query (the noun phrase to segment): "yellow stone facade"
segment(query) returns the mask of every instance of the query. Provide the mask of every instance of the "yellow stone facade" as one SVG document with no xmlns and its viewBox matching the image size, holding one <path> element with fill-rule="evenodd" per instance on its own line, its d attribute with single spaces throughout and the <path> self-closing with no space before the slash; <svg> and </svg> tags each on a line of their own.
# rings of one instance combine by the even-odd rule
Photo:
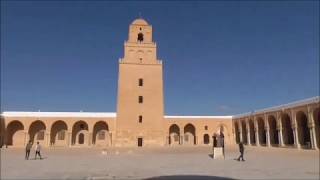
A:
<svg viewBox="0 0 320 180">
<path fill-rule="evenodd" d="M 295 103 L 286 109 L 279 109 L 254 113 L 235 116 L 168 116 L 164 114 L 163 73 L 163 63 L 157 56 L 157 46 L 152 37 L 152 26 L 142 19 L 137 19 L 130 25 L 128 39 L 124 45 L 124 57 L 119 60 L 117 113 L 71 112 L 1 112 L 0 145 L 11 147 L 24 147 L 29 140 L 34 142 L 38 141 L 45 147 L 106 147 L 110 146 L 123 147 L 132 147 L 196 145 L 212 145 L 215 135 L 223 133 L 225 145 L 231 145 L 243 140 L 247 144 L 260 146 L 259 139 L 253 144 L 253 139 L 260 136 L 267 141 L 267 146 L 275 143 L 275 127 L 279 136 L 284 137 L 281 127 L 285 127 L 282 122 L 284 112 L 291 110 L 289 117 L 306 118 L 309 135 L 310 147 L 314 149 L 319 149 L 319 97 L 304 101 L 300 104 Z M 304 138 L 308 134 L 300 132 L 306 132 L 305 120 L 289 121 L 296 133 L 294 137 L 299 137 L 304 147 L 308 144 Z M 284 147 L 284 139 L 280 139 L 279 147 Z M 295 108 L 302 108 L 303 115 Z M 296 147 L 300 148 L 301 143 L 295 143 Z M 259 125 L 260 119 L 262 117 L 263 124 Z M 269 120 L 272 116 L 273 120 Z"/>
</svg>

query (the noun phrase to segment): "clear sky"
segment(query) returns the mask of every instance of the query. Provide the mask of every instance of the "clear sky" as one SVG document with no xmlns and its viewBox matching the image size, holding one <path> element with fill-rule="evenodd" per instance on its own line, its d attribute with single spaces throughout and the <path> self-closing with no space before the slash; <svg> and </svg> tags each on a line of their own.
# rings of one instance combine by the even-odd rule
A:
<svg viewBox="0 0 320 180">
<path fill-rule="evenodd" d="M 153 37 L 158 47 L 158 58 L 164 62 L 164 79 L 165 113 L 169 115 L 233 115 L 319 95 L 319 1 L 280 1 L 260 2 L 250 1 L 230 2 L 193 2 L 165 1 L 159 2 L 135 1 L 131 2 L 77 1 L 23 2 L 19 1 L 7 2 L 1 1 L 1 111 L 73 111 L 102 112 L 116 112 L 118 66 L 118 59 L 123 57 L 123 45 L 128 36 L 129 24 L 141 14 L 153 27 Z"/>
</svg>

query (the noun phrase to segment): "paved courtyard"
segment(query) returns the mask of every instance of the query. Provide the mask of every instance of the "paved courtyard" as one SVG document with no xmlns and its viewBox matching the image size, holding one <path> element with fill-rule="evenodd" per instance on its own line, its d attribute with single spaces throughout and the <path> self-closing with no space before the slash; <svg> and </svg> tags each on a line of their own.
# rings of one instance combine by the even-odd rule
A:
<svg viewBox="0 0 320 180">
<path fill-rule="evenodd" d="M 239 155 L 236 147 L 229 147 L 226 151 L 226 156 L 225 160 L 214 160 L 210 157 L 211 147 L 183 147 L 149 148 L 109 148 L 107 155 L 103 153 L 101 148 L 74 148 L 66 149 L 60 148 L 43 150 L 44 160 L 34 160 L 34 152 L 31 153 L 31 160 L 24 160 L 24 149 L 17 149 L 11 148 L 5 149 L 1 149 L 1 179 L 201 179 L 288 179 L 319 179 L 319 151 L 289 149 L 277 148 L 251 148 L 247 147 L 245 153 L 246 162 L 239 162 L 234 159 Z"/>
</svg>

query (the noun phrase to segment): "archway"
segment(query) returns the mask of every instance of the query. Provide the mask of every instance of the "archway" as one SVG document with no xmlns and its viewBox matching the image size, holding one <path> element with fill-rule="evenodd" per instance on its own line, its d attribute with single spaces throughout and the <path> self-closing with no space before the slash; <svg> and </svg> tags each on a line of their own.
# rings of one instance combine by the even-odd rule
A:
<svg viewBox="0 0 320 180">
<path fill-rule="evenodd" d="M 107 123 L 103 121 L 99 121 L 94 125 L 93 134 L 93 144 L 97 145 L 98 146 L 108 146 L 109 144 L 109 138 L 110 140 L 109 134 L 109 130 L 108 125 Z"/>
<path fill-rule="evenodd" d="M 235 128 L 233 129 L 235 129 L 236 143 L 239 143 L 240 141 L 240 135 L 239 126 L 237 121 L 235 121 L 234 126 L 235 124 Z"/>
<path fill-rule="evenodd" d="M 50 136 L 51 134 L 50 140 L 50 144 L 56 146 L 67 146 L 67 136 L 66 138 L 68 128 L 66 123 L 64 121 L 60 120 L 59 120 L 55 122 L 54 123 L 51 128 L 51 131 Z"/>
<path fill-rule="evenodd" d="M 88 125 L 87 123 L 81 120 L 79 121 L 78 121 L 73 125 L 72 132 L 72 145 L 87 145 L 89 144 Z M 83 143 L 80 144 L 81 141 L 82 143 L 82 137 L 83 139 Z"/>
<path fill-rule="evenodd" d="M 311 142 L 310 133 L 308 125 L 308 121 L 307 117 L 305 113 L 301 111 L 298 111 L 296 115 L 297 123 L 298 137 L 298 141 L 303 148 L 311 148 Z"/>
<path fill-rule="evenodd" d="M 174 124 L 170 126 L 169 131 L 169 145 L 176 145 L 180 144 L 180 127 L 179 129 L 178 125 Z"/>
<path fill-rule="evenodd" d="M 187 124 L 184 128 L 184 144 L 195 145 L 196 143 L 195 129 L 194 125 L 190 124 Z"/>
<path fill-rule="evenodd" d="M 266 145 L 266 133 L 265 129 L 264 120 L 262 118 L 258 118 L 257 120 L 258 124 L 258 129 L 259 141 L 260 145 Z"/>
<path fill-rule="evenodd" d="M 269 132 L 270 144 L 274 146 L 275 144 L 275 146 L 279 145 L 278 136 L 277 128 L 277 124 L 276 120 L 274 116 L 270 115 L 271 116 L 268 116 Z"/>
<path fill-rule="evenodd" d="M 208 134 L 204 134 L 203 139 L 203 143 L 205 144 L 209 144 L 210 142 L 210 138 Z"/>
<path fill-rule="evenodd" d="M 29 135 L 30 139 L 33 143 L 38 142 L 41 144 L 45 144 L 45 133 L 46 127 L 44 123 L 42 121 L 38 120 L 34 122 L 30 125 L 29 131 Z"/>
<path fill-rule="evenodd" d="M 316 108 L 313 112 L 313 116 L 315 127 L 315 132 L 316 138 L 315 143 L 316 141 L 315 145 L 320 149 L 320 110 L 319 110 L 320 108 Z"/>
<path fill-rule="evenodd" d="M 6 145 L 11 146 L 23 146 L 24 144 L 25 139 L 24 135 L 25 137 L 24 131 L 23 133 L 24 128 L 23 124 L 19 121 L 15 120 L 15 121 L 10 122 L 7 127 L 6 133 L 7 133 Z"/>
<path fill-rule="evenodd" d="M 242 141 L 244 144 L 248 144 L 247 137 L 247 132 L 246 123 L 243 119 L 243 121 L 239 121 L 241 122 L 242 134 Z"/>
<path fill-rule="evenodd" d="M 293 145 L 294 143 L 294 139 L 293 130 L 291 124 L 291 119 L 288 114 L 285 113 L 281 115 L 281 120 L 283 131 L 283 143 L 286 145 Z"/>
<path fill-rule="evenodd" d="M 250 143 L 252 144 L 256 144 L 256 140 L 254 128 L 254 123 L 252 119 L 250 119 L 249 122 L 250 136 Z"/>
</svg>

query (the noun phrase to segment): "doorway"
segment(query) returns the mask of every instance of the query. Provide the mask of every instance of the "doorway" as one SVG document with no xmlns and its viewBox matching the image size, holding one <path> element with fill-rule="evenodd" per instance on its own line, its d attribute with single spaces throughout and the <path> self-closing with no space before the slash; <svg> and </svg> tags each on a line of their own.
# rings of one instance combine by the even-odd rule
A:
<svg viewBox="0 0 320 180">
<path fill-rule="evenodd" d="M 138 139 L 138 147 L 142 147 L 143 145 L 143 139 L 144 138 L 140 137 Z"/>
<path fill-rule="evenodd" d="M 78 139 L 78 144 L 84 144 L 84 134 L 82 133 L 80 133 Z"/>
</svg>

